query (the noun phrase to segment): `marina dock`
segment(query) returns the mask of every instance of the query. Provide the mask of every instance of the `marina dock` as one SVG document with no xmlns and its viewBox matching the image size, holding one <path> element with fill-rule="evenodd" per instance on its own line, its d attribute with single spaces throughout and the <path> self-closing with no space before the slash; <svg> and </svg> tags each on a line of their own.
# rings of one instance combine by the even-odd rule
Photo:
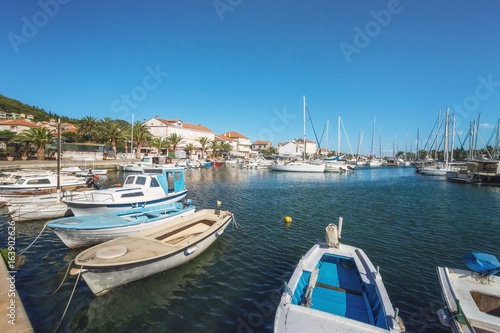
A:
<svg viewBox="0 0 500 333">
<path fill-rule="evenodd" d="M 35 332 L 33 328 L 17 291 L 16 288 L 16 273 L 18 272 L 8 270 L 4 260 L 2 258 L 0 265 L 0 319 L 0 332 L 19 333 Z"/>
</svg>

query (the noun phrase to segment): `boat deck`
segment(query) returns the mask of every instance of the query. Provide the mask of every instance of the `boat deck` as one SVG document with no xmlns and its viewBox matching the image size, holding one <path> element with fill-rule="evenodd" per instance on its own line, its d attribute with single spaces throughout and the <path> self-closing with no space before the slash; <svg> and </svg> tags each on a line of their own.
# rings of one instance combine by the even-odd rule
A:
<svg viewBox="0 0 500 333">
<path fill-rule="evenodd" d="M 446 296 L 454 296 L 453 300 L 449 299 L 447 302 L 451 306 L 452 310 L 456 310 L 455 299 L 460 300 L 460 305 L 463 312 L 476 331 L 483 330 L 486 332 L 494 332 L 500 330 L 500 278 L 496 276 L 490 276 L 487 282 L 485 277 L 481 278 L 478 274 L 465 270 L 443 267 L 438 267 L 438 273 L 441 280 L 441 285 L 449 288 L 452 294 Z"/>
<path fill-rule="evenodd" d="M 375 325 L 375 323 L 366 292 L 363 288 L 360 278 L 356 271 L 354 260 L 326 254 L 318 264 L 319 270 L 318 278 L 312 296 L 312 304 L 310 308 L 318 310 L 373 325 Z M 297 293 L 305 290 L 312 272 L 305 271 L 301 278 L 300 284 L 303 284 L 304 288 L 297 288 Z M 294 298 L 297 302 L 304 301 L 297 299 L 294 294 Z M 303 297 L 301 292 L 300 298 Z"/>
</svg>

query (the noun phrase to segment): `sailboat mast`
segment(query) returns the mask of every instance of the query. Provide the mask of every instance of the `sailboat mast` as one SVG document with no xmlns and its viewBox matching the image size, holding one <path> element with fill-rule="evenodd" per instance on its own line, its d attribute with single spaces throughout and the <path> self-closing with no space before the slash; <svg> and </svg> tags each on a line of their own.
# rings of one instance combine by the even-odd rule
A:
<svg viewBox="0 0 500 333">
<path fill-rule="evenodd" d="M 448 162 L 448 158 L 449 140 L 449 108 L 447 108 L 445 114 L 445 133 L 444 152 L 444 158 L 446 165 Z"/>
<path fill-rule="evenodd" d="M 303 138 L 304 144 L 303 159 L 305 162 L 306 156 L 306 99 L 304 94 L 303 99 Z"/>
<path fill-rule="evenodd" d="M 373 126 L 373 130 L 371 143 L 370 158 L 371 159 L 373 159 L 374 140 L 375 130 L 375 124 L 376 118 L 374 115 Z"/>
<path fill-rule="evenodd" d="M 132 119 L 131 136 L 131 154 L 134 158 L 134 154 L 133 145 L 134 145 L 133 138 L 134 121 L 134 114 L 132 114 Z"/>
<path fill-rule="evenodd" d="M 337 147 L 337 156 L 340 156 L 340 144 L 341 136 L 340 125 L 341 119 L 339 114 L 338 119 L 338 129 L 337 144 L 338 142 Z"/>
</svg>

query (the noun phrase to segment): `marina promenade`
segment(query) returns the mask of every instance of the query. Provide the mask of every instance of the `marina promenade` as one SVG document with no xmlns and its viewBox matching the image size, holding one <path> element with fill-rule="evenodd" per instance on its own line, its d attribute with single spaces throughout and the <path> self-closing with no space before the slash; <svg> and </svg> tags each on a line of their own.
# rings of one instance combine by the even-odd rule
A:
<svg viewBox="0 0 500 333">
<path fill-rule="evenodd" d="M 34 332 L 30 321 L 25 310 L 16 288 L 16 271 L 8 271 L 4 260 L 0 260 L 0 319 L 0 332 L 19 333 L 23 333 Z"/>
</svg>

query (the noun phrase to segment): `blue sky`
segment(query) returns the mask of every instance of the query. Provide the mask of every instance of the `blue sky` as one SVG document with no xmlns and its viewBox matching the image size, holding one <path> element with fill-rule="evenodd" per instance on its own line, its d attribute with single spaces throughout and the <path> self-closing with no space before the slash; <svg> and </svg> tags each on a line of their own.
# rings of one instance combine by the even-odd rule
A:
<svg viewBox="0 0 500 333">
<path fill-rule="evenodd" d="M 322 147 L 326 145 L 325 125 L 329 121 L 328 147 L 335 151 L 337 146 L 337 117 L 341 118 L 353 151 L 357 151 L 359 136 L 363 132 L 362 151 L 370 152 L 374 116 L 376 116 L 375 151 L 380 151 L 380 141 L 385 155 L 390 156 L 395 145 L 400 150 L 415 148 L 418 130 L 422 146 L 430 135 L 439 113 L 448 108 L 456 115 L 458 131 L 467 132 L 470 122 L 480 118 L 482 140 L 487 142 L 500 115 L 500 3 L 494 0 L 464 1 L 362 1 L 312 0 L 308 1 L 220 0 L 151 1 L 111 0 L 107 1 L 49 0 L 32 1 L 0 0 L 3 9 L 0 15 L 0 93 L 55 113 L 80 119 L 86 116 L 130 120 L 140 120 L 158 116 L 206 126 L 215 132 L 238 131 L 253 140 L 270 140 L 275 143 L 303 136 L 302 97 L 306 96 L 310 118 L 306 126 L 308 139 L 322 138 Z M 344 133 L 341 139 L 341 151 L 350 152 Z"/>
</svg>

